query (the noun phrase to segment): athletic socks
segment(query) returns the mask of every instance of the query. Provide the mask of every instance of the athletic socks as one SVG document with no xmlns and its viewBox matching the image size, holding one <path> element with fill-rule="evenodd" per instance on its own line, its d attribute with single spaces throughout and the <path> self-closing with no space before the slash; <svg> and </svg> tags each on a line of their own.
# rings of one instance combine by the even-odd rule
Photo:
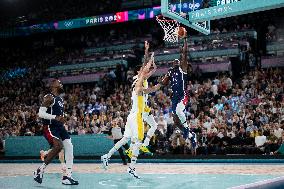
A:
<svg viewBox="0 0 284 189">
<path fill-rule="evenodd" d="M 131 162 L 129 167 L 132 169 L 133 169 L 136 163 L 137 159 L 137 157 L 132 157 L 131 160 Z"/>
<path fill-rule="evenodd" d="M 67 168 L 66 171 L 66 176 L 68 177 L 72 177 L 72 168 Z"/>
<path fill-rule="evenodd" d="M 47 165 L 44 163 L 39 167 L 39 168 L 41 172 L 44 172 L 44 168 L 45 169 Z"/>
</svg>

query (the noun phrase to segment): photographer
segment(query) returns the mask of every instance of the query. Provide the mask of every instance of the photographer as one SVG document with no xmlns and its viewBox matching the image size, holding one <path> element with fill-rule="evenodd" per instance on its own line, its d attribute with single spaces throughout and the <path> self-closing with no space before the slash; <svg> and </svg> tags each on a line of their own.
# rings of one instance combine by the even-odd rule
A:
<svg viewBox="0 0 284 189">
<path fill-rule="evenodd" d="M 171 138 L 172 138 L 171 144 L 171 148 L 172 148 L 174 154 L 180 154 L 184 152 L 185 139 L 183 138 L 180 130 L 176 130 L 174 134 L 173 134 Z"/>
</svg>

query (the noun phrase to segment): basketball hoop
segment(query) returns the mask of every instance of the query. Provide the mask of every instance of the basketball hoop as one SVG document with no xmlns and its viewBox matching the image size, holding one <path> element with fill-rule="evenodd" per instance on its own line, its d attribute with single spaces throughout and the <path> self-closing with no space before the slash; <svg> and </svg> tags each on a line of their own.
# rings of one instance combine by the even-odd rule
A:
<svg viewBox="0 0 284 189">
<path fill-rule="evenodd" d="M 176 20 L 168 19 L 164 17 L 161 15 L 157 16 L 156 15 L 156 19 L 159 24 L 160 24 L 163 29 L 165 34 L 164 37 L 164 41 L 171 42 L 169 43 L 174 43 L 178 42 L 178 29 L 180 25 Z"/>
</svg>

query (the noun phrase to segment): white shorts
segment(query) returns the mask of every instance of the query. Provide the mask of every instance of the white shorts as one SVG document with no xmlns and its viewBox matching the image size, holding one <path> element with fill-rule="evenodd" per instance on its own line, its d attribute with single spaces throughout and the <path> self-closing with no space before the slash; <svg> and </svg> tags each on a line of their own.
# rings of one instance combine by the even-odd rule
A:
<svg viewBox="0 0 284 189">
<path fill-rule="evenodd" d="M 127 118 L 127 120 L 125 128 L 124 137 L 131 138 L 136 138 L 141 141 L 144 139 L 144 125 L 141 113 L 130 113 Z"/>
</svg>

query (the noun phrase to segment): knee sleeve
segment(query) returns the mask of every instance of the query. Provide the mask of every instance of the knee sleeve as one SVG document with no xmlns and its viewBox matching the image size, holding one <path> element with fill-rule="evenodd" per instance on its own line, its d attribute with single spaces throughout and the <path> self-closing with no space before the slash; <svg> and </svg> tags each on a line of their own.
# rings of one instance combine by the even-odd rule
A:
<svg viewBox="0 0 284 189">
<path fill-rule="evenodd" d="M 130 148 L 132 149 L 133 155 L 134 156 L 138 157 L 139 153 L 139 150 L 142 144 L 137 138 L 133 138 L 135 139 L 132 139 Z"/>
<path fill-rule="evenodd" d="M 147 133 L 147 137 L 150 139 L 154 134 L 157 128 L 157 124 L 158 125 L 154 119 L 154 116 L 153 115 L 149 115 L 148 117 L 148 121 L 151 123 L 146 122 L 151 126 Z"/>
<path fill-rule="evenodd" d="M 143 119 L 146 123 L 150 125 L 151 129 L 153 126 L 156 130 L 157 127 L 157 124 L 155 120 L 153 115 L 151 113 L 149 116 L 149 112 L 148 114 L 144 116 L 143 114 Z"/>
<path fill-rule="evenodd" d="M 183 125 L 186 121 L 186 117 L 184 112 L 185 106 L 183 103 L 184 102 L 179 102 L 177 105 L 176 110 L 176 114 L 180 120 Z"/>
</svg>

